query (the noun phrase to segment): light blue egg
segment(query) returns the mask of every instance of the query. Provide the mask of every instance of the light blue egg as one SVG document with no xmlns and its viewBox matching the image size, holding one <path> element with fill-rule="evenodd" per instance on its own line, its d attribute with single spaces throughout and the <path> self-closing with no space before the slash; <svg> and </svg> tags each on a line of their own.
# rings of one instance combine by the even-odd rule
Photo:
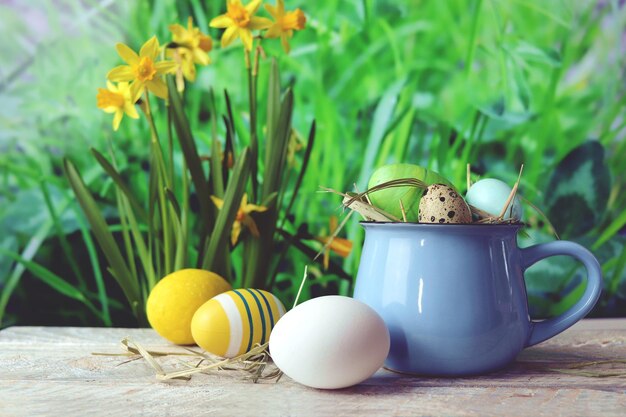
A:
<svg viewBox="0 0 626 417">
<path fill-rule="evenodd" d="M 471 186 L 466 195 L 466 199 L 467 203 L 494 216 L 498 216 L 501 212 L 512 190 L 511 187 L 501 180 L 488 178 L 480 180 Z M 519 198 L 516 196 L 512 204 L 510 204 L 504 216 L 505 219 L 512 219 L 521 220 L 523 211 Z"/>
</svg>

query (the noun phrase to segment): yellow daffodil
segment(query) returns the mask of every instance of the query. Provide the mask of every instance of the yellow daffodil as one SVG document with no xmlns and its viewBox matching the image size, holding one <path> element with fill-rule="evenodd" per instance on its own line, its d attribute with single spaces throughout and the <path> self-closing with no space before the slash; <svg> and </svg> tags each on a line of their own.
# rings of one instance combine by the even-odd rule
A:
<svg viewBox="0 0 626 417">
<path fill-rule="evenodd" d="M 265 5 L 266 10 L 271 14 L 274 19 L 273 23 L 265 34 L 265 38 L 276 38 L 280 37 L 282 46 L 286 53 L 289 53 L 290 49 L 289 40 L 293 35 L 293 30 L 301 30 L 305 28 L 306 18 L 303 12 L 298 8 L 293 11 L 285 12 L 283 0 L 277 0 L 276 6 Z"/>
<path fill-rule="evenodd" d="M 304 146 L 303 145 L 303 141 L 299 134 L 297 133 L 295 129 L 292 129 L 290 137 L 287 148 L 287 163 L 289 167 L 293 168 L 295 165 L 295 157 L 296 153 L 302 150 Z"/>
<path fill-rule="evenodd" d="M 334 237 L 333 236 L 337 228 L 337 216 L 331 216 L 329 220 L 329 236 L 321 236 L 314 238 L 316 240 L 324 245 L 323 253 L 324 255 L 323 261 L 324 269 L 328 270 L 330 259 L 330 250 L 345 259 L 350 253 L 353 245 L 352 241 L 344 238 Z"/>
<path fill-rule="evenodd" d="M 107 78 L 112 81 L 123 82 L 127 82 L 132 81 L 134 89 L 142 93 L 144 88 L 161 98 L 167 99 L 168 94 L 166 85 L 162 79 L 161 75 L 173 72 L 176 68 L 176 63 L 169 61 L 157 61 L 160 50 L 158 39 L 154 36 L 141 47 L 139 54 L 138 54 L 125 44 L 119 43 L 115 46 L 120 57 L 129 65 L 122 65 L 114 68 L 107 74 Z"/>
<path fill-rule="evenodd" d="M 135 107 L 135 103 L 138 98 L 133 92 L 128 82 L 120 82 L 116 87 L 112 82 L 107 82 L 107 89 L 99 88 L 97 96 L 97 107 L 108 113 L 114 113 L 113 122 L 113 129 L 117 131 L 124 114 L 135 119 L 140 118 Z"/>
<path fill-rule="evenodd" d="M 254 16 L 261 4 L 261 0 L 253 0 L 245 6 L 241 3 L 241 0 L 227 0 L 227 12 L 215 18 L 210 22 L 210 26 L 216 28 L 226 28 L 220 41 L 223 48 L 239 37 L 244 45 L 245 49 L 249 52 L 252 48 L 253 42 L 252 30 L 258 30 L 265 29 L 271 26 L 272 22 L 266 18 Z"/>
<path fill-rule="evenodd" d="M 242 226 L 245 226 L 253 236 L 258 238 L 260 234 L 257 226 L 254 220 L 249 214 L 253 212 L 263 212 L 267 210 L 266 207 L 247 203 L 247 194 L 244 194 L 234 222 L 232 227 L 231 236 L 231 241 L 232 245 L 236 244 L 239 238 L 241 232 Z M 223 208 L 224 201 L 212 195 L 211 199 L 218 209 Z"/>
<path fill-rule="evenodd" d="M 186 28 L 178 24 L 169 25 L 169 28 L 173 35 L 172 40 L 176 47 L 167 49 L 168 56 L 173 58 L 178 65 L 178 76 L 182 75 L 186 79 L 191 82 L 195 81 L 196 75 L 196 71 L 195 64 L 203 65 L 207 65 L 211 63 L 208 53 L 212 48 L 212 41 L 209 36 L 201 32 L 199 28 L 193 26 L 193 19 L 189 16 Z"/>
</svg>

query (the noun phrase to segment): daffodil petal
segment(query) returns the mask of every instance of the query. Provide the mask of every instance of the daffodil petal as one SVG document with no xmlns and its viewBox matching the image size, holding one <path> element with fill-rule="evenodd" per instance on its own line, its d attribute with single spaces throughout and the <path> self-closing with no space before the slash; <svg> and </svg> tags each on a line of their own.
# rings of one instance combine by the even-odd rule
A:
<svg viewBox="0 0 626 417">
<path fill-rule="evenodd" d="M 114 68 L 108 72 L 107 77 L 111 81 L 119 82 L 122 81 L 130 81 L 134 79 L 134 74 L 131 67 L 127 65 L 121 65 L 123 66 L 118 66 Z"/>
<path fill-rule="evenodd" d="M 253 0 L 245 6 L 244 7 L 249 14 L 252 15 L 257 11 L 261 4 L 262 0 Z"/>
<path fill-rule="evenodd" d="M 241 223 L 237 221 L 236 220 L 233 224 L 232 228 L 231 237 L 231 242 L 233 246 L 237 243 L 241 230 Z"/>
<path fill-rule="evenodd" d="M 336 216 L 335 215 L 331 215 L 329 219 L 329 231 L 332 235 L 334 233 L 338 226 L 338 220 Z"/>
<path fill-rule="evenodd" d="M 185 90 L 184 74 L 181 73 L 183 72 L 177 72 L 176 77 L 176 84 L 177 90 L 180 94 L 181 93 Z"/>
<path fill-rule="evenodd" d="M 168 97 L 168 92 L 167 87 L 163 80 L 159 78 L 154 79 L 149 81 L 146 81 L 145 85 L 147 89 L 158 97 L 165 99 L 169 98 Z"/>
<path fill-rule="evenodd" d="M 331 250 L 340 256 L 346 258 L 350 253 L 352 249 L 353 245 L 352 241 L 342 238 L 334 238 L 329 246 Z"/>
<path fill-rule="evenodd" d="M 120 110 L 116 112 L 113 119 L 113 127 L 114 131 L 117 131 L 118 129 L 124 114 L 123 111 Z"/>
<path fill-rule="evenodd" d="M 254 211 L 257 212 L 265 212 L 267 209 L 267 207 L 251 204 L 247 204 L 246 206 L 245 204 L 244 212 L 249 213 Z"/>
<path fill-rule="evenodd" d="M 277 38 L 281 36 L 282 32 L 282 30 L 279 24 L 274 24 L 266 31 L 264 37 L 267 38 Z"/>
<path fill-rule="evenodd" d="M 235 26 L 229 26 L 224 32 L 221 39 L 221 47 L 225 47 L 232 43 L 236 38 L 239 34 L 239 28 Z"/>
<path fill-rule="evenodd" d="M 255 16 L 251 18 L 248 28 L 252 30 L 259 30 L 268 28 L 272 26 L 273 22 L 269 19 L 267 18 Z"/>
<path fill-rule="evenodd" d="M 191 82 L 194 82 L 196 78 L 196 72 L 195 65 L 192 63 L 183 66 L 183 74 L 186 79 Z"/>
<path fill-rule="evenodd" d="M 239 32 L 239 36 L 244 44 L 244 48 L 249 51 L 252 49 L 253 43 L 253 37 L 251 31 L 247 29 L 240 29 Z"/>
<path fill-rule="evenodd" d="M 290 51 L 290 47 L 287 34 L 283 33 L 281 36 L 281 44 L 286 54 L 287 52 L 287 55 Z"/>
<path fill-rule="evenodd" d="M 148 57 L 155 61 L 159 53 L 159 44 L 156 36 L 154 36 L 144 43 L 139 53 L 139 57 Z"/>
<path fill-rule="evenodd" d="M 161 61 L 156 63 L 155 64 L 155 68 L 157 72 L 157 74 L 166 74 L 171 73 L 175 71 L 178 64 L 172 61 Z"/>
<path fill-rule="evenodd" d="M 329 266 L 330 258 L 330 253 L 327 249 L 325 252 L 324 250 L 323 260 L 323 264 L 324 270 L 328 270 Z"/>
<path fill-rule="evenodd" d="M 275 19 L 278 19 L 276 7 L 268 4 L 265 4 L 264 7 L 269 14 Z"/>
<path fill-rule="evenodd" d="M 138 119 L 139 115 L 134 104 L 126 102 L 124 108 L 124 113 L 128 116 L 134 119 Z"/>
<path fill-rule="evenodd" d="M 135 81 L 131 84 L 130 88 L 130 92 L 131 102 L 136 103 L 139 99 L 143 93 L 145 89 L 145 87 L 143 83 Z"/>
<path fill-rule="evenodd" d="M 218 209 L 221 209 L 223 207 L 224 201 L 218 197 L 212 196 L 210 197 L 212 201 Z"/>
<path fill-rule="evenodd" d="M 251 216 L 247 215 L 243 217 L 243 223 L 254 237 L 257 238 L 261 235 L 255 221 L 254 220 Z"/>
<path fill-rule="evenodd" d="M 121 42 L 116 45 L 116 49 L 120 57 L 126 62 L 131 65 L 136 65 L 139 61 L 139 57 L 136 52 L 134 52 L 131 48 Z"/>
<path fill-rule="evenodd" d="M 224 14 L 216 17 L 210 21 L 210 27 L 217 28 L 226 28 L 231 26 L 234 25 L 234 21 L 231 18 Z"/>
<path fill-rule="evenodd" d="M 199 49 L 195 49 L 193 52 L 193 56 L 194 62 L 195 62 L 201 65 L 209 65 L 211 61 L 209 55 L 205 52 Z"/>
<path fill-rule="evenodd" d="M 179 24 L 173 24 L 168 27 L 170 31 L 173 35 L 173 38 L 175 42 L 184 35 L 185 29 Z"/>
</svg>

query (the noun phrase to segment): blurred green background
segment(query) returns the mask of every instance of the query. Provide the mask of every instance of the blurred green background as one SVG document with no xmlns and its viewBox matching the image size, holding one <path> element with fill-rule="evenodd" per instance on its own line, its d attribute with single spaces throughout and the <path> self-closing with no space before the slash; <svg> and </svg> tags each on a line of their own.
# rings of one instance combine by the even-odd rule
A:
<svg viewBox="0 0 626 417">
<path fill-rule="evenodd" d="M 626 166 L 625 114 L 626 8 L 623 1 L 460 0 L 436 1 L 330 0 L 316 3 L 286 0 L 286 9 L 302 8 L 307 16 L 307 29 L 294 35 L 290 56 L 283 54 L 277 41 L 264 44 L 269 55 L 278 57 L 284 85 L 293 85 L 295 96 L 294 126 L 303 137 L 314 119 L 318 135 L 296 204 L 295 219 L 301 230 L 313 235 L 327 235 L 329 216 L 341 214 L 339 197 L 318 192 L 320 184 L 337 190 L 364 189 L 372 170 L 385 163 L 408 162 L 433 168 L 464 191 L 466 163 L 470 163 L 474 177 L 496 177 L 512 185 L 524 163 L 520 193 L 547 215 L 563 239 L 574 240 L 593 250 L 603 266 L 605 289 L 593 316 L 626 316 L 626 196 L 623 171 Z M 247 86 L 240 48 L 217 49 L 220 32 L 207 26 L 211 18 L 224 12 L 225 1 L 97 1 L 41 0 L 31 3 L 12 1 L 0 3 L 0 57 L 0 325 L 136 325 L 118 286 L 112 279 L 61 169 L 64 156 L 74 161 L 100 202 L 109 223 L 116 231 L 116 214 L 111 181 L 94 162 L 88 147 L 113 153 L 126 180 L 144 192 L 147 183 L 149 130 L 145 121 L 124 120 L 115 134 L 110 127 L 110 116 L 96 108 L 96 89 L 104 87 L 107 70 L 120 63 L 113 45 L 121 41 L 136 49 L 155 33 L 163 43 L 170 39 L 168 25 L 193 17 L 200 29 L 214 38 L 213 65 L 199 69 L 197 82 L 187 89 L 188 114 L 201 154 L 209 152 L 208 91 L 213 88 L 222 107 L 221 91 L 227 87 L 242 124 L 247 122 Z M 295 248 L 282 261 L 274 290 L 287 303 L 294 298 L 305 264 L 311 264 L 305 297 L 328 293 L 350 294 L 358 263 L 362 234 L 355 217 L 342 234 L 354 240 L 354 251 L 348 259 L 332 258 L 344 271 L 330 273 Z M 570 259 L 558 257 L 543 261 L 526 272 L 532 316 L 545 317 L 564 311 L 585 288 L 584 272 Z M 525 219 L 530 225 L 519 244 L 523 246 L 555 239 L 543 218 L 526 203 Z M 86 307 L 83 298 L 98 306 L 104 293 L 111 311 L 110 321 Z M 267 77 L 269 58 L 261 63 L 260 86 Z"/>
</svg>

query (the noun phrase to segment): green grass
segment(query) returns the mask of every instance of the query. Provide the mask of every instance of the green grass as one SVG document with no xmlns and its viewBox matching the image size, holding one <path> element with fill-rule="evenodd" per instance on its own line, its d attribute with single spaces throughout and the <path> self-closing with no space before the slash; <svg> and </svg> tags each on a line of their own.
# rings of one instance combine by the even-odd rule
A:
<svg viewBox="0 0 626 417">
<path fill-rule="evenodd" d="M 626 224 L 623 167 L 626 162 L 622 32 L 626 18 L 626 9 L 611 1 L 601 7 L 594 1 L 489 0 L 415 1 L 328 1 L 315 3 L 287 0 L 287 9 L 301 7 L 307 13 L 308 29 L 293 36 L 291 55 L 284 56 L 277 41 L 263 42 L 269 56 L 279 56 L 283 85 L 293 85 L 295 109 L 292 124 L 305 139 L 311 122 L 316 120 L 316 143 L 292 211 L 298 222 L 285 225 L 294 234 L 299 227 L 312 235 L 324 234 L 330 215 L 341 215 L 339 198 L 318 192 L 321 185 L 340 190 L 364 187 L 373 168 L 386 163 L 407 162 L 428 166 L 464 188 L 466 163 L 472 163 L 475 176 L 493 176 L 513 184 L 521 164 L 525 164 L 521 193 L 544 211 L 550 178 L 562 157 L 589 139 L 599 140 L 606 149 L 606 164 L 613 174 L 612 193 L 601 223 L 583 236 L 572 237 L 594 250 L 602 259 L 608 288 L 599 314 L 625 314 L 626 246 L 618 233 Z M 223 12 L 222 2 L 142 1 L 126 6 L 117 3 L 92 15 L 86 11 L 99 8 L 99 2 L 88 2 L 84 9 L 69 8 L 69 19 L 81 36 L 63 35 L 63 18 L 48 1 L 45 6 L 54 37 L 30 55 L 11 43 L 6 47 L 15 69 L 31 55 L 34 60 L 21 70 L 25 75 L 1 83 L 0 101 L 13 104 L 0 113 L 0 189 L 3 248 L 33 257 L 46 245 L 72 246 L 61 237 L 80 229 L 83 243 L 89 247 L 85 225 L 71 225 L 75 206 L 64 216 L 56 200 L 46 206 L 39 185 L 59 171 L 61 156 L 68 155 L 81 171 L 95 164 L 87 149 L 91 146 L 106 154 L 112 149 L 119 170 L 140 199 L 148 199 L 146 165 L 149 152 L 149 130 L 145 122 L 123 121 L 120 133 L 112 134 L 109 117 L 95 108 L 95 89 L 104 85 L 106 70 L 119 63 L 113 45 L 121 40 L 136 48 L 155 33 L 163 43 L 170 37 L 166 26 L 192 15 L 203 31 L 211 33 L 217 47 L 219 32 L 206 26 L 212 17 Z M 225 109 L 223 89 L 229 90 L 234 113 L 238 150 L 249 144 L 246 75 L 239 46 L 211 52 L 213 64 L 198 71 L 198 80 L 186 95 L 187 113 L 200 155 L 210 155 L 211 147 L 209 90 L 214 89 L 217 108 Z M 309 257 L 292 248 L 282 261 L 276 278 L 277 290 L 289 304 Z M 314 266 L 304 295 L 309 297 L 325 291 L 350 294 L 351 281 Z M 335 268 L 343 267 L 349 277 L 356 273 L 362 232 L 355 217 L 346 230 L 356 247 L 350 259 L 333 258 Z M 91 187 L 113 221 L 116 217 L 111 181 L 95 173 Z M 75 279 L 101 274 L 108 288 L 116 284 L 94 259 L 102 256 L 91 248 L 91 261 L 69 266 Z M 577 275 L 576 270 L 554 285 L 531 279 L 540 298 L 547 293 L 566 299 Z M 525 216 L 539 230 L 523 241 L 524 245 L 551 238 L 538 215 L 529 209 Z M 114 303 L 117 295 L 103 296 L 104 287 L 98 278 L 86 284 L 102 314 L 109 298 Z M 11 259 L 0 256 L 0 282 L 6 285 L 21 267 Z M 23 33 L 26 29 L 24 16 L 14 15 L 2 31 Z M 271 63 L 267 59 L 260 66 L 259 96 L 264 98 Z M 41 208 L 33 220 L 19 212 L 24 203 Z M 62 268 L 53 259 L 42 259 L 41 263 L 53 272 Z M 50 182 L 67 196 L 68 185 L 59 178 Z M 260 102 L 258 120 L 266 120 L 265 104 Z M 537 301 L 537 312 L 547 315 L 551 310 Z M 157 129 L 166 132 L 165 117 L 157 119 Z M 2 68 L 0 78 L 6 80 L 10 72 Z M 222 139 L 225 133 L 221 123 L 217 133 Z M 180 150 L 175 148 L 175 160 L 180 159 Z M 57 210 L 58 223 L 49 207 Z"/>
</svg>

